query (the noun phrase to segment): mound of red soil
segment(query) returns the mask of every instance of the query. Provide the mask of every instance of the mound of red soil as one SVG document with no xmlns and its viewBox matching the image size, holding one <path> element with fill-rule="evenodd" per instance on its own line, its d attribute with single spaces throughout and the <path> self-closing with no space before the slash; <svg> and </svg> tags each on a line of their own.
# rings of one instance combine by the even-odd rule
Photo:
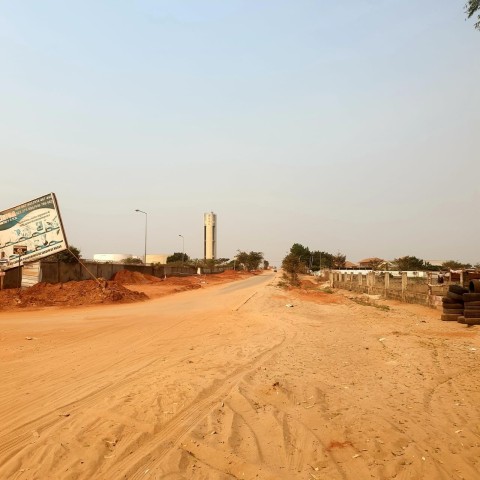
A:
<svg viewBox="0 0 480 480">
<path fill-rule="evenodd" d="M 122 270 L 117 272 L 113 278 L 114 281 L 120 284 L 149 284 L 162 281 L 162 279 L 151 275 L 139 273 L 141 272 Z"/>
<path fill-rule="evenodd" d="M 115 281 L 96 280 L 89 280 L 85 281 L 73 281 L 65 283 L 55 284 L 39 283 L 27 289 L 8 289 L 0 292 L 0 310 L 15 308 L 53 306 L 75 306 L 101 304 L 122 303 L 129 303 L 147 300 L 148 296 L 143 293 L 129 290 Z"/>
</svg>

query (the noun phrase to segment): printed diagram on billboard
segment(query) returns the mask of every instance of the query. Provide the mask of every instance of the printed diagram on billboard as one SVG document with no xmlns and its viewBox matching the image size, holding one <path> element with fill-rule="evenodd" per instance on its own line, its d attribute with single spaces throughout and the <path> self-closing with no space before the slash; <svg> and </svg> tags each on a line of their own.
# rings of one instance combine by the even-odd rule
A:
<svg viewBox="0 0 480 480">
<path fill-rule="evenodd" d="M 17 267 L 20 258 L 21 262 L 37 261 L 50 255 L 66 250 L 68 246 L 54 192 L 14 207 L 0 212 L 0 250 L 2 261 L 1 268 L 6 269 Z M 18 246 L 27 246 L 20 250 Z M 26 252 L 19 256 L 18 252 Z"/>
</svg>

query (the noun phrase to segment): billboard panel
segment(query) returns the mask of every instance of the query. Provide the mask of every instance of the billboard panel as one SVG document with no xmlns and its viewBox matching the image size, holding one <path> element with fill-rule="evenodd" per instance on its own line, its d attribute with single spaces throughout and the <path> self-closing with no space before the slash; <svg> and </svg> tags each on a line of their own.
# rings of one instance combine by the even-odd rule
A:
<svg viewBox="0 0 480 480">
<path fill-rule="evenodd" d="M 0 212 L 0 263 L 3 270 L 18 266 L 19 261 L 24 262 L 36 261 L 53 254 L 66 250 L 68 246 L 54 192 L 43 196 L 12 208 Z M 13 251 L 20 251 L 19 246 L 26 246 L 26 252 L 20 256 Z"/>
</svg>

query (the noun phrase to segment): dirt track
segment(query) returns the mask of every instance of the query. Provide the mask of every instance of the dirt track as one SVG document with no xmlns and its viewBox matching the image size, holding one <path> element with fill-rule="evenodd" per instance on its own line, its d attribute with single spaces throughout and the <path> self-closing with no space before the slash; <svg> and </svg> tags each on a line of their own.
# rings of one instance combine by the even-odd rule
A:
<svg viewBox="0 0 480 480">
<path fill-rule="evenodd" d="M 212 285 L 139 303 L 79 308 L 0 312 L 0 364 L 2 380 L 0 395 L 0 478 L 17 479 L 361 479 L 477 479 L 480 465 L 479 329 L 440 321 L 438 312 L 421 307 L 389 303 L 390 311 L 357 304 L 340 294 L 319 293 L 311 290 L 289 292 L 275 287 L 275 277 L 269 274 L 227 284 Z M 155 285 L 136 286 L 131 288 L 155 296 Z"/>
</svg>

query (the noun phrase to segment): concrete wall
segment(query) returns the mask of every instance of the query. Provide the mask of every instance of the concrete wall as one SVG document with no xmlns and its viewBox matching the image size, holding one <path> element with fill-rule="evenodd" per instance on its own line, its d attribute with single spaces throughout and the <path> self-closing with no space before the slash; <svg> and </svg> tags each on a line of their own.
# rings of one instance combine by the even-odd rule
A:
<svg viewBox="0 0 480 480">
<path fill-rule="evenodd" d="M 175 276 L 188 276 L 197 275 L 197 268 L 188 266 L 170 266 L 166 265 L 155 268 L 151 266 L 137 265 L 129 265 L 109 263 L 82 262 L 84 266 L 81 264 L 69 264 L 57 262 L 42 261 L 40 267 L 41 272 L 40 274 L 41 282 L 50 283 L 64 283 L 70 281 L 74 281 L 89 280 L 94 278 L 102 278 L 106 280 L 111 280 L 117 272 L 123 270 L 134 271 L 154 276 L 161 278 Z M 23 278 L 19 274 L 18 268 L 14 268 L 6 271 L 3 280 L 3 289 L 19 288 Z M 201 268 L 201 274 L 209 274 L 222 273 L 225 269 L 217 267 L 213 269 Z M 23 275 L 23 267 L 20 274 Z"/>
<path fill-rule="evenodd" d="M 424 305 L 435 308 L 441 308 L 441 298 L 447 293 L 449 284 L 436 284 L 432 281 L 432 277 L 429 273 L 426 277 L 412 278 L 407 275 L 407 272 L 403 272 L 401 278 L 394 278 L 388 273 L 380 274 L 377 272 L 370 272 L 366 274 L 349 271 L 347 274 L 340 271 L 331 271 L 329 277 L 330 284 L 334 287 L 368 295 L 378 295 L 388 299 L 393 299 L 409 303 L 414 303 Z"/>
</svg>

